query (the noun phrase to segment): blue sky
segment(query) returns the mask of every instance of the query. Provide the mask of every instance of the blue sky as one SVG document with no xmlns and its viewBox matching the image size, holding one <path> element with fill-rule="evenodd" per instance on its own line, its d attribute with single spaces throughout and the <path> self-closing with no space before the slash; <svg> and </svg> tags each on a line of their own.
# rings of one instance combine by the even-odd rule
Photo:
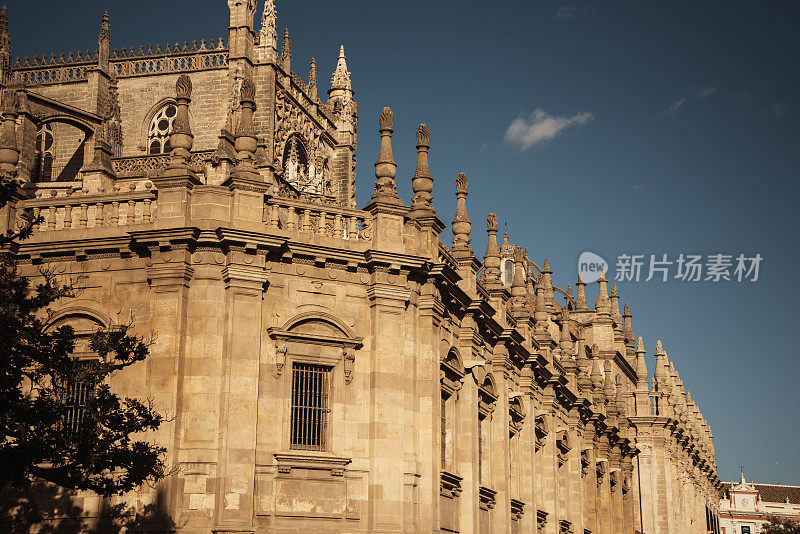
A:
<svg viewBox="0 0 800 534">
<path fill-rule="evenodd" d="M 800 4 L 788 1 L 554 2 L 505 1 L 494 5 L 479 1 L 329 2 L 277 0 L 279 33 L 290 27 L 295 71 L 305 77 L 311 56 L 315 56 L 323 89 L 335 65 L 339 45 L 344 43 L 359 108 L 358 197 L 362 206 L 371 193 L 378 142 L 377 114 L 384 105 L 395 111 L 394 145 L 400 194 L 410 202 L 410 179 L 415 167 L 414 131 L 421 121 L 430 125 L 435 207 L 448 225 L 454 215 L 454 179 L 460 170 L 470 175 L 469 211 L 473 222 L 473 246 L 481 258 L 486 247 L 485 216 L 491 210 L 508 223 L 511 240 L 526 246 L 537 263 L 550 258 L 557 286 L 575 281 L 578 254 L 591 249 L 614 265 L 619 254 L 699 254 L 762 255 L 758 282 L 628 282 L 619 284 L 623 302 L 630 302 L 634 328 L 651 354 L 660 338 L 714 432 L 720 479 L 734 479 L 742 464 L 749 479 L 774 483 L 779 461 L 781 483 L 800 483 L 800 400 L 798 346 L 794 339 L 800 294 L 794 268 L 800 265 L 796 208 L 800 162 L 800 80 L 798 75 Z M 10 1 L 9 6 L 14 56 L 94 48 L 100 14 L 107 7 L 111 14 L 113 47 L 227 36 L 227 3 L 223 0 L 36 2 Z"/>
</svg>

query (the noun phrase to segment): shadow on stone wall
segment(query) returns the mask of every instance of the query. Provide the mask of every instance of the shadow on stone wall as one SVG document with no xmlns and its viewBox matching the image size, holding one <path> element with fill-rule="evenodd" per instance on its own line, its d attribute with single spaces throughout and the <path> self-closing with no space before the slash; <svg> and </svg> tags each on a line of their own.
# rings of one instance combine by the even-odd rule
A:
<svg viewBox="0 0 800 534">
<path fill-rule="evenodd" d="M 148 505 L 137 511 L 123 503 L 112 505 L 105 500 L 101 506 L 99 517 L 83 517 L 81 508 L 76 503 L 76 499 L 71 493 L 51 484 L 36 483 L 27 489 L 0 488 L 0 532 L 12 534 L 112 534 L 124 532 L 134 534 L 173 534 L 176 530 L 175 523 L 166 511 L 166 505 L 163 493 L 159 490 L 153 503 Z"/>
</svg>

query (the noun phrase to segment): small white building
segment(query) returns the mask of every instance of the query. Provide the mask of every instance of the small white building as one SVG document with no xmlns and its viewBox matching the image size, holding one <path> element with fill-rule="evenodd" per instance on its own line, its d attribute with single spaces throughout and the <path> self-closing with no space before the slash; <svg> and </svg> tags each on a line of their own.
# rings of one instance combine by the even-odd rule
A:
<svg viewBox="0 0 800 534">
<path fill-rule="evenodd" d="M 743 474 L 739 483 L 729 482 L 724 484 L 724 490 L 720 505 L 720 534 L 758 534 L 762 532 L 762 526 L 771 517 L 775 517 L 800 522 L 800 486 L 795 485 L 747 483 Z"/>
</svg>

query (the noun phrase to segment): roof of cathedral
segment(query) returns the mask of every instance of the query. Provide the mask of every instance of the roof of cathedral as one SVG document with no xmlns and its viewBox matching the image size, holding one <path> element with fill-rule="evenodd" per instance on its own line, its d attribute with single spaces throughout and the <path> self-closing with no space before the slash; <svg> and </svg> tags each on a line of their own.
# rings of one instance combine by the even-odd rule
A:
<svg viewBox="0 0 800 534">
<path fill-rule="evenodd" d="M 796 485 L 770 484 L 765 484 L 753 483 L 753 485 L 759 493 L 760 500 L 764 502 L 781 503 L 786 503 L 788 497 L 788 502 L 792 504 L 800 504 L 800 486 Z M 725 482 L 723 485 L 726 495 L 731 488 L 736 483 L 731 482 Z"/>
</svg>

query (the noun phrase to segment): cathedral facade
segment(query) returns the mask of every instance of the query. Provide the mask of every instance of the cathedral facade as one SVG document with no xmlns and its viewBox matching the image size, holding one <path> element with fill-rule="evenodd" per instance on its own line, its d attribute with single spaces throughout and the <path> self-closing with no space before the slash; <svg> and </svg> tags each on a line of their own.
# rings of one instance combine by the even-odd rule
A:
<svg viewBox="0 0 800 534">
<path fill-rule="evenodd" d="M 631 312 L 603 276 L 591 291 L 584 284 L 557 286 L 548 261 L 505 238 L 498 243 L 498 215 L 469 217 L 467 175 L 435 180 L 437 194 L 456 194 L 452 244 L 439 239 L 445 225 L 433 206 L 434 179 L 428 169 L 429 129 L 421 124 L 415 138 L 418 154 L 408 203 L 396 191 L 397 165 L 392 154 L 393 114 L 387 107 L 377 116 L 380 139 L 372 198 L 360 209 L 354 200 L 358 112 L 343 47 L 326 96 L 321 98 L 314 60 L 306 79 L 294 74 L 288 29 L 279 46 L 274 1 L 228 0 L 230 23 L 227 39 L 114 50 L 107 15 L 102 18 L 97 50 L 12 60 L 7 9 L 0 15 L 0 171 L 20 183 L 15 199 L 0 212 L 3 231 L 36 219 L 35 233 L 11 248 L 22 273 L 35 279 L 43 266 L 56 273 L 85 276 L 82 292 L 54 306 L 50 327 L 71 323 L 80 335 L 126 323 L 143 336 L 155 334 L 148 359 L 113 376 L 112 387 L 120 394 L 150 399 L 170 419 L 148 438 L 166 447 L 171 474 L 153 487 L 107 501 L 88 493 L 70 494 L 83 523 L 95 528 L 111 505 L 134 514 L 158 502 L 167 530 L 184 533 L 387 532 L 634 534 L 716 533 L 720 491 L 711 431 L 659 341 L 651 358 L 634 334 Z M 480 258 L 471 247 L 471 232 L 486 230 L 489 244 Z M 44 522 L 71 522 L 56 509 Z"/>
</svg>

